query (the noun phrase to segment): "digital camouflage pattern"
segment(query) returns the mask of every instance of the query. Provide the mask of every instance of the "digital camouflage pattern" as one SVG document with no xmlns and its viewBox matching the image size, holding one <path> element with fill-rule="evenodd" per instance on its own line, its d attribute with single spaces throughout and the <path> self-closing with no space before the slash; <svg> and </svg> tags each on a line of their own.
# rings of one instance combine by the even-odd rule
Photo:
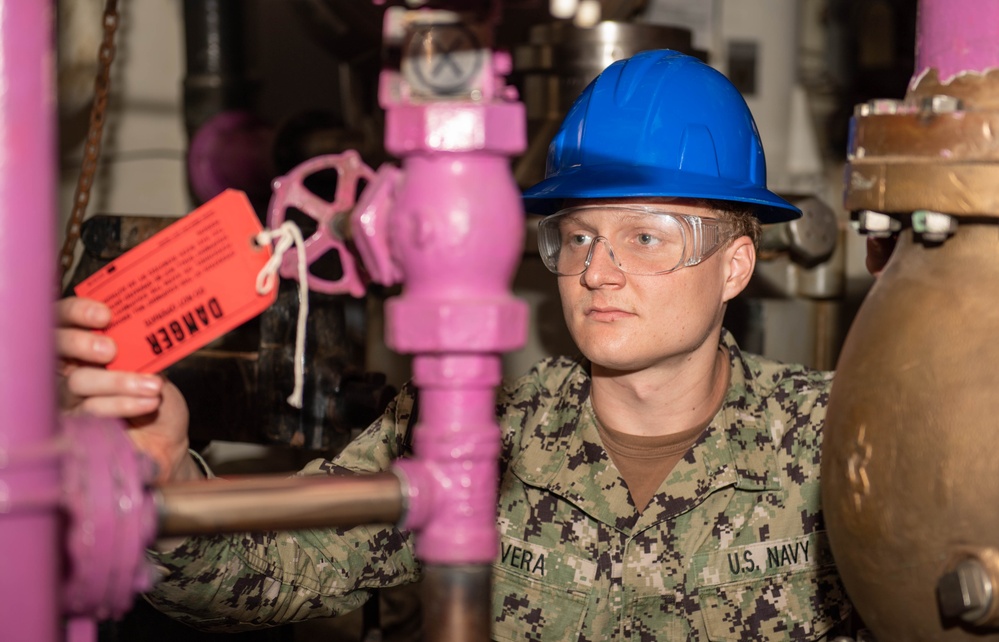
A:
<svg viewBox="0 0 999 642">
<path fill-rule="evenodd" d="M 830 558 L 820 513 L 818 479 L 821 429 L 831 376 L 741 353 L 727 332 L 722 338 L 731 358 L 731 384 L 722 408 L 698 441 L 673 470 L 643 513 L 637 513 L 623 480 L 600 443 L 590 399 L 586 364 L 565 358 L 543 360 L 531 372 L 500 392 L 498 408 L 504 443 L 498 521 L 502 542 L 494 567 L 494 639 L 519 641 L 578 640 L 822 640 L 835 636 L 851 609 Z M 148 598 L 160 608 L 198 627 L 237 629 L 249 624 L 273 624 L 338 614 L 360 606 L 373 588 L 413 581 L 420 577 L 411 535 L 388 526 L 190 539 L 156 558 L 167 577 Z M 313 461 L 302 474 L 384 471 L 406 448 L 413 405 L 412 391 L 404 391 L 377 422 L 333 461 Z"/>
</svg>

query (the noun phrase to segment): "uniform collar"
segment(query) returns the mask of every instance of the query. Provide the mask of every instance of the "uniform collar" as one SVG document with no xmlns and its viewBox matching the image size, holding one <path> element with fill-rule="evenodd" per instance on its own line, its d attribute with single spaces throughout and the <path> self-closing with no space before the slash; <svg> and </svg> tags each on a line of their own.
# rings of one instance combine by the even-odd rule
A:
<svg viewBox="0 0 999 642">
<path fill-rule="evenodd" d="M 552 399 L 551 406 L 530 420 L 534 425 L 524 426 L 521 452 L 511 464 L 511 471 L 527 484 L 545 489 L 562 497 L 596 519 L 627 533 L 639 524 L 647 525 L 667 519 L 692 509 L 713 492 L 727 486 L 750 491 L 777 490 L 781 487 L 776 468 L 776 451 L 763 403 L 769 391 L 761 388 L 764 384 L 754 366 L 745 359 L 731 335 L 723 330 L 721 343 L 728 351 L 732 370 L 730 384 L 722 407 L 693 447 L 679 462 L 640 517 L 630 502 L 626 487 L 601 444 L 589 399 L 590 383 L 587 364 L 581 361 L 572 365 Z"/>
</svg>

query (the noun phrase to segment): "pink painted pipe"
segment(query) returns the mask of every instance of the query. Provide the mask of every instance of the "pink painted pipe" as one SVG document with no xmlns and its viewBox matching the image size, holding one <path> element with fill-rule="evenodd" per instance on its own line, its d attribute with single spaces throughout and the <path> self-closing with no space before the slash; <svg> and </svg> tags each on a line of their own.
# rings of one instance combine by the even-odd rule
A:
<svg viewBox="0 0 999 642">
<path fill-rule="evenodd" d="M 391 216 L 391 254 L 404 276 L 404 292 L 387 303 L 386 342 L 396 351 L 414 354 L 414 381 L 420 393 L 420 417 L 415 429 L 414 459 L 399 461 L 396 466 L 408 485 L 408 511 L 405 526 L 417 531 L 416 553 L 428 564 L 448 565 L 491 564 L 498 552 L 496 517 L 500 432 L 495 415 L 495 389 L 501 378 L 500 353 L 520 347 L 526 338 L 527 305 L 513 297 L 509 289 L 523 248 L 525 225 L 520 193 L 510 169 L 510 157 L 524 150 L 526 143 L 525 110 L 504 87 L 501 75 L 509 70 L 509 57 L 494 53 L 494 77 L 488 78 L 482 102 L 449 100 L 415 103 L 386 99 L 392 92 L 381 93 L 386 111 L 386 149 L 402 159 Z"/>
<path fill-rule="evenodd" d="M 937 69 L 940 81 L 945 84 L 963 72 L 980 72 L 999 67 L 999 0 L 920 0 L 917 29 L 916 62 L 913 82 L 920 78 L 931 68 Z"/>
<path fill-rule="evenodd" d="M 51 446 L 56 430 L 54 386 L 53 301 L 57 286 L 54 255 L 55 188 L 54 53 L 51 47 L 55 3 L 38 0 L 1 0 L 0 5 L 0 637 L 6 640 L 56 641 L 60 635 L 59 599 L 59 536 L 57 518 L 59 483 L 58 459 Z"/>
</svg>

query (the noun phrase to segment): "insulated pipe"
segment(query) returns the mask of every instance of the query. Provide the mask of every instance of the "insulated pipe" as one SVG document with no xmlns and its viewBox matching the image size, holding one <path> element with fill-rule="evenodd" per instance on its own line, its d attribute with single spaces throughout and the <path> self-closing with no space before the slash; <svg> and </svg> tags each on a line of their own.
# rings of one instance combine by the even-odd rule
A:
<svg viewBox="0 0 999 642">
<path fill-rule="evenodd" d="M 0 626 L 4 640 L 56 641 L 59 636 L 59 551 L 57 501 L 59 490 L 58 458 L 50 450 L 56 430 L 53 368 L 55 357 L 52 343 L 53 299 L 57 285 L 53 256 L 55 211 L 55 97 L 52 40 L 53 3 L 36 0 L 3 0 L 0 4 L 0 558 Z"/>
</svg>

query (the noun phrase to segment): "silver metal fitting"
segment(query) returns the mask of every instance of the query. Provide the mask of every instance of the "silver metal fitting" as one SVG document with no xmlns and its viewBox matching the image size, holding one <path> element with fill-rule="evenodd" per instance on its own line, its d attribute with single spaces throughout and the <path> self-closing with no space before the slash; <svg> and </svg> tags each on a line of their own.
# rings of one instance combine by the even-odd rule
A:
<svg viewBox="0 0 999 642">
<path fill-rule="evenodd" d="M 913 211 L 912 218 L 913 231 L 920 235 L 924 241 L 935 242 L 944 242 L 957 231 L 958 223 L 956 218 L 947 214 L 926 210 Z"/>
<path fill-rule="evenodd" d="M 976 623 L 990 611 L 994 597 L 994 588 L 988 572 L 979 560 L 972 558 L 965 558 L 954 569 L 941 577 L 936 586 L 941 613 L 947 618 L 959 618 L 970 623 Z"/>
<path fill-rule="evenodd" d="M 856 222 L 857 231 L 862 234 L 878 238 L 883 238 L 888 237 L 901 230 L 901 222 L 887 214 L 870 210 L 860 210 L 857 215 Z"/>
<path fill-rule="evenodd" d="M 940 94 L 925 98 L 920 102 L 920 109 L 921 113 L 938 114 L 951 113 L 959 111 L 963 108 L 963 103 L 961 99 L 953 96 L 945 95 Z"/>
</svg>

